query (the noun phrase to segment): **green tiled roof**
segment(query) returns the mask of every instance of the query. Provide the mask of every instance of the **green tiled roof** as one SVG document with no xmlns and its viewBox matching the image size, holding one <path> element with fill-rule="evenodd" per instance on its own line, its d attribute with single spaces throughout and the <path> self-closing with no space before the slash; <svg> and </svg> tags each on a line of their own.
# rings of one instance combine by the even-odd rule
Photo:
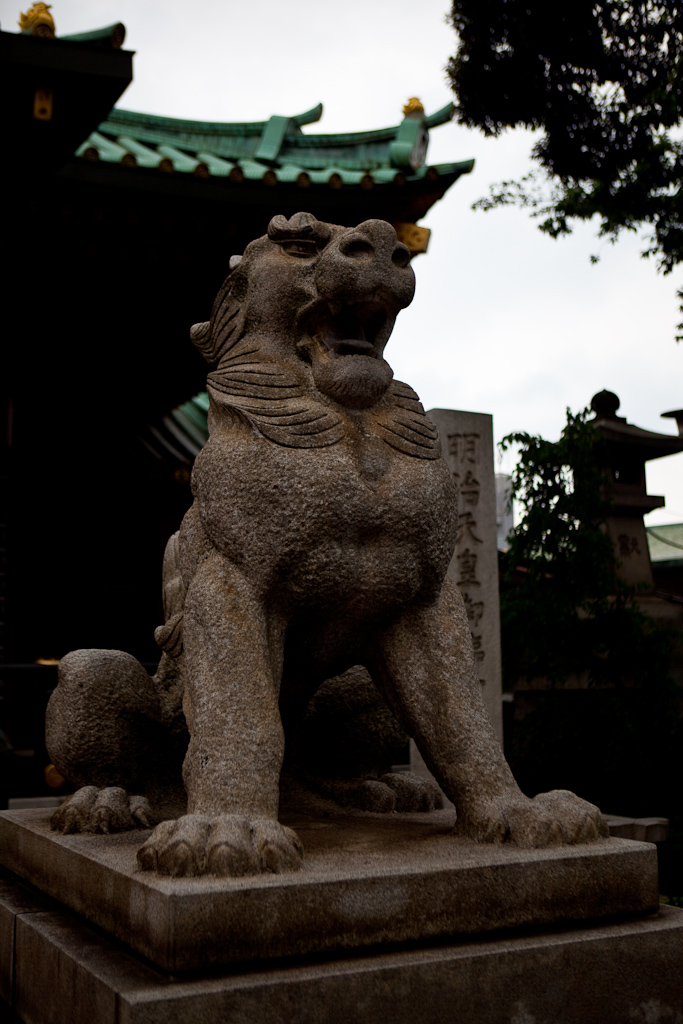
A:
<svg viewBox="0 0 683 1024">
<path fill-rule="evenodd" d="M 155 425 L 150 425 L 141 439 L 147 448 L 158 458 L 163 461 L 169 461 L 190 468 L 195 458 L 208 439 L 208 421 L 209 401 L 207 393 L 203 392 L 196 395 L 188 401 L 174 408 Z"/>
<path fill-rule="evenodd" d="M 295 183 L 301 186 L 320 185 L 337 188 L 347 185 L 369 188 L 389 185 L 400 186 L 410 181 L 456 178 L 472 170 L 474 160 L 428 166 L 426 162 L 429 129 L 449 121 L 455 111 L 452 103 L 430 116 L 408 116 L 397 126 L 372 131 L 338 134 L 303 134 L 302 126 L 318 121 L 322 114 L 322 105 L 292 117 L 276 115 L 264 122 L 234 123 L 201 122 L 154 116 L 114 108 L 103 123 L 78 148 L 76 156 L 85 159 L 153 170 L 227 179 L 233 182 L 262 181 L 267 185 Z"/>
<path fill-rule="evenodd" d="M 646 528 L 648 544 L 651 561 L 657 563 L 672 561 L 683 561 L 683 523 L 667 524 Z"/>
</svg>

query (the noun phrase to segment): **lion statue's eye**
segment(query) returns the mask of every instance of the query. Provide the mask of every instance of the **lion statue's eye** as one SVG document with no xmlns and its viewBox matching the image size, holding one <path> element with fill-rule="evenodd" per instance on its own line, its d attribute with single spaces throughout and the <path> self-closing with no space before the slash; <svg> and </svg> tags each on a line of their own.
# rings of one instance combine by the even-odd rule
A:
<svg viewBox="0 0 683 1024">
<path fill-rule="evenodd" d="M 317 246 L 314 240 L 293 240 L 280 243 L 285 251 L 289 255 L 300 257 L 309 257 L 317 255 Z"/>
</svg>

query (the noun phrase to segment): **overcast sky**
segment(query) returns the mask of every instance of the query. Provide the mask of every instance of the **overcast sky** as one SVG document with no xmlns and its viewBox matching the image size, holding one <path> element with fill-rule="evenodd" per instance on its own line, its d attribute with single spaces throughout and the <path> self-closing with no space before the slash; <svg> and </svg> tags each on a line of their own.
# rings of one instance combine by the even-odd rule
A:
<svg viewBox="0 0 683 1024">
<path fill-rule="evenodd" d="M 418 285 L 414 304 L 400 316 L 386 353 L 397 377 L 415 386 L 426 408 L 445 407 L 492 413 L 497 440 L 511 430 L 525 430 L 552 439 L 560 435 L 567 405 L 577 412 L 603 387 L 616 392 L 621 400 L 620 414 L 643 428 L 675 434 L 674 421 L 659 418 L 662 412 L 683 407 L 683 345 L 674 343 L 680 275 L 658 276 L 654 262 L 639 258 L 642 241 L 632 235 L 613 246 L 597 238 L 595 225 L 580 226 L 569 240 L 554 241 L 542 235 L 523 211 L 472 212 L 471 206 L 493 183 L 528 171 L 532 135 L 519 130 L 494 141 L 450 123 L 431 132 L 428 163 L 476 159 L 474 172 L 459 180 L 421 223 L 433 230 L 429 253 L 414 260 Z M 358 131 L 397 124 L 407 97 L 417 95 L 431 114 L 452 99 L 443 69 L 456 44 L 455 35 L 446 22 L 447 0 L 350 0 L 333 5 L 316 0 L 214 0 L 192 3 L 168 0 L 55 0 L 52 10 L 59 36 L 123 21 L 127 30 L 125 48 L 135 50 L 134 81 L 118 104 L 124 108 L 163 115 L 218 121 L 265 120 L 272 114 L 297 114 L 323 102 L 323 120 L 304 132 Z M 649 463 L 648 491 L 666 496 L 667 508 L 647 516 L 648 524 L 683 521 L 683 454 Z M 16 0 L 0 0 L 2 30 L 15 31 L 20 9 Z M 596 267 L 588 261 L 594 252 L 601 256 Z"/>
</svg>

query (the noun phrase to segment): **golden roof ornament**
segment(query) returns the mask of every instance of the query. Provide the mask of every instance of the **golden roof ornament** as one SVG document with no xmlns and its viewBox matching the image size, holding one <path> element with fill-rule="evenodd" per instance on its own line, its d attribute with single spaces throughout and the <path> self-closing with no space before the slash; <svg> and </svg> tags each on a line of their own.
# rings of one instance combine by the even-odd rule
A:
<svg viewBox="0 0 683 1024">
<path fill-rule="evenodd" d="M 425 109 L 421 101 L 416 97 L 410 97 L 403 108 L 403 113 L 404 117 L 413 117 L 417 116 L 424 117 L 425 113 Z"/>
<path fill-rule="evenodd" d="M 55 24 L 52 15 L 49 13 L 52 6 L 43 2 L 35 2 L 26 13 L 21 13 L 18 24 L 22 33 L 45 38 L 55 38 Z"/>
</svg>

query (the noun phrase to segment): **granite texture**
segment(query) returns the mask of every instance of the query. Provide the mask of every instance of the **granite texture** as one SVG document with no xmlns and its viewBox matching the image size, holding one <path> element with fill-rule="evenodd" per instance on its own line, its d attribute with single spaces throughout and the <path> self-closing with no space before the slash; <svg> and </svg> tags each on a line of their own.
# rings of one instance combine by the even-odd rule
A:
<svg viewBox="0 0 683 1024">
<path fill-rule="evenodd" d="M 295 831 L 278 821 L 281 769 L 309 703 L 323 682 L 355 665 L 364 666 L 402 729 L 414 739 L 427 767 L 458 811 L 457 833 L 476 841 L 544 848 L 594 841 L 608 832 L 598 809 L 566 791 L 526 798 L 514 783 L 485 707 L 464 599 L 447 573 L 457 537 L 456 491 L 451 471 L 441 456 L 439 436 L 411 388 L 396 381 L 383 353 L 397 315 L 412 299 L 415 283 L 408 252 L 388 223 L 371 219 L 352 229 L 321 223 L 307 213 L 279 218 L 232 263 L 208 322 L 194 326 L 191 338 L 215 369 L 208 376 L 210 439 L 197 458 L 192 477 L 194 503 L 167 549 L 164 567 L 165 624 L 155 634 L 164 654 L 153 678 L 128 654 L 114 651 L 75 651 L 61 661 L 59 683 L 47 711 L 47 747 L 59 772 L 82 788 L 54 818 L 55 829 L 68 832 L 115 832 L 163 818 L 138 852 L 140 867 L 173 876 L 238 876 L 300 869 L 304 849 Z M 388 809 L 412 786 L 417 800 L 423 781 L 374 779 L 358 792 Z"/>
<path fill-rule="evenodd" d="M 65 911 L 16 915 L 15 1006 L 25 1024 L 241 1024 L 247 1021 L 277 1021 L 281 1024 L 337 1024 L 341 1020 L 362 1024 L 443 1024 L 456 1020 L 461 1024 L 674 1024 L 683 1017 L 683 989 L 680 983 L 680 965 L 683 958 L 683 911 L 667 908 L 648 918 L 571 929 L 391 951 L 364 957 L 296 962 L 287 965 L 180 979 L 156 971 Z"/>
<path fill-rule="evenodd" d="M 484 701 L 498 740 L 503 743 L 501 657 L 495 472 L 494 463 L 493 419 L 490 415 L 459 410 L 433 409 L 426 413 L 438 428 L 444 457 L 458 491 L 459 525 L 455 548 L 448 570 L 448 575 L 462 593 L 472 634 L 476 674 L 481 684 Z"/>
<path fill-rule="evenodd" d="M 146 833 L 126 832 L 112 836 L 55 834 L 44 811 L 17 811 L 0 813 L 0 863 L 120 939 L 164 969 L 174 972 L 230 963 L 376 947 L 381 944 L 480 934 L 502 929 L 550 925 L 653 912 L 658 908 L 657 859 L 655 846 L 612 838 L 589 845 L 527 851 L 510 845 L 480 845 L 452 835 L 453 813 L 448 811 L 390 816 L 339 812 L 322 819 L 316 816 L 283 816 L 299 835 L 307 854 L 300 872 L 228 879 L 206 878 L 174 879 L 137 869 L 136 852 Z"/>
<path fill-rule="evenodd" d="M 17 916 L 47 910 L 53 907 L 52 901 L 32 892 L 25 887 L 17 884 L 16 880 L 6 872 L 0 870 L 0 1000 L 4 1000 L 7 1004 L 11 1004 L 14 988 L 15 936 L 15 923 Z"/>
</svg>

